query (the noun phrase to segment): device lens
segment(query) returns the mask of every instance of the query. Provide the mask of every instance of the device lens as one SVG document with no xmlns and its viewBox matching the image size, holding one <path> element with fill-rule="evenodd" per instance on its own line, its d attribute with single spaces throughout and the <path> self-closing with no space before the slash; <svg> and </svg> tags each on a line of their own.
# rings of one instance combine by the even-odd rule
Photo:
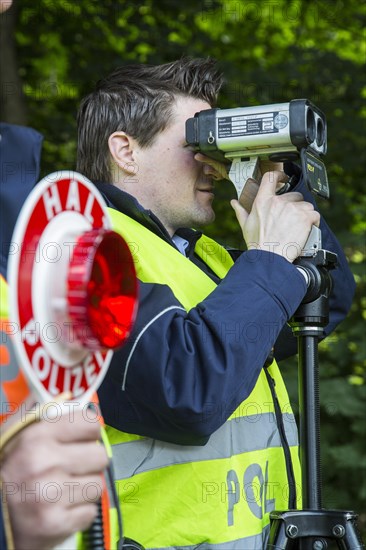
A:
<svg viewBox="0 0 366 550">
<path fill-rule="evenodd" d="M 314 142 L 316 135 L 316 129 L 315 118 L 313 110 L 310 108 L 307 109 L 306 122 L 306 135 L 308 143 L 310 143 Z"/>
<path fill-rule="evenodd" d="M 322 119 L 318 118 L 317 125 L 316 142 L 318 146 L 318 147 L 322 147 L 324 145 L 325 135 L 325 128 Z"/>
</svg>

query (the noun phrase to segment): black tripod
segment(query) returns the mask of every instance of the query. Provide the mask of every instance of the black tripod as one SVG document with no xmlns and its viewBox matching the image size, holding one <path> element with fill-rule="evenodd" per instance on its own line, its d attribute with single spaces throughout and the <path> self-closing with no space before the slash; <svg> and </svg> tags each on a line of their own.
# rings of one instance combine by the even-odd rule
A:
<svg viewBox="0 0 366 550">
<path fill-rule="evenodd" d="M 335 542 L 340 549 L 360 550 L 364 548 L 356 526 L 357 515 L 352 511 L 322 509 L 321 498 L 320 453 L 320 433 L 318 355 L 318 340 L 322 333 L 322 329 L 328 323 L 329 296 L 332 284 L 329 270 L 335 267 L 337 260 L 336 254 L 323 250 L 318 250 L 315 256 L 309 258 L 301 257 L 296 262 L 298 269 L 302 270 L 307 280 L 308 290 L 304 300 L 289 323 L 294 335 L 298 337 L 299 373 L 300 450 L 300 455 L 302 470 L 302 486 L 303 510 L 274 511 L 270 514 L 271 526 L 267 550 L 297 549 L 302 550 L 325 550 L 331 542 Z"/>
</svg>

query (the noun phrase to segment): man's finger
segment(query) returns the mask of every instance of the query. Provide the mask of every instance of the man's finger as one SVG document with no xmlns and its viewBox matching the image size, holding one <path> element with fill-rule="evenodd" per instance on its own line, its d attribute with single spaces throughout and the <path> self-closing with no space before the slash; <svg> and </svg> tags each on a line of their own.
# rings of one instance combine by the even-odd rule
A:
<svg viewBox="0 0 366 550">
<path fill-rule="evenodd" d="M 57 439 L 61 442 L 72 442 L 94 440 L 100 439 L 101 435 L 101 430 L 97 415 L 93 410 L 83 409 L 83 411 L 77 410 L 62 415 L 56 424 L 60 424 L 57 430 Z"/>
<path fill-rule="evenodd" d="M 61 456 L 60 461 L 60 465 L 65 471 L 71 475 L 89 475 L 98 473 L 108 466 L 109 460 L 105 449 L 100 443 L 99 445 L 93 442 L 84 442 L 82 443 L 77 443 L 68 445 L 67 450 L 67 462 Z"/>
<path fill-rule="evenodd" d="M 258 199 L 266 197 L 273 196 L 276 194 L 276 189 L 279 182 L 286 181 L 289 177 L 282 171 L 269 171 L 264 174 L 261 181 L 257 196 Z"/>
<path fill-rule="evenodd" d="M 216 180 L 217 179 L 228 179 L 228 175 L 227 168 L 224 164 L 205 155 L 201 153 L 196 153 L 194 157 L 196 161 L 204 164 L 208 167 L 211 174 L 217 176 Z"/>
<path fill-rule="evenodd" d="M 286 192 L 288 193 L 281 194 L 279 195 L 279 199 L 286 202 L 305 202 L 304 199 L 303 195 L 299 192 Z M 311 203 L 306 203 L 308 204 L 312 206 Z"/>
<path fill-rule="evenodd" d="M 246 211 L 240 204 L 237 199 L 234 199 L 230 201 L 230 203 L 235 212 L 238 221 L 241 227 L 244 225 L 248 217 L 248 213 Z"/>
<path fill-rule="evenodd" d="M 312 224 L 318 227 L 320 226 L 321 217 L 319 212 L 315 210 L 314 209 L 313 216 Z"/>
</svg>

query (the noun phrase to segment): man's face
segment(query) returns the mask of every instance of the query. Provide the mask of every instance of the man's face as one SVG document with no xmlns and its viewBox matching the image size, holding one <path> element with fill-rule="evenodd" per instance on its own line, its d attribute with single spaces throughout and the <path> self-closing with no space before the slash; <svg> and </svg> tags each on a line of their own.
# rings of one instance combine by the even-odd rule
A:
<svg viewBox="0 0 366 550">
<path fill-rule="evenodd" d="M 213 194 L 213 177 L 205 174 L 209 167 L 195 159 L 193 150 L 185 146 L 185 121 L 199 111 L 211 108 L 209 104 L 201 100 L 191 98 L 179 97 L 176 102 L 173 119 L 169 127 L 159 134 L 152 146 L 145 148 L 137 147 L 134 151 L 134 159 L 138 168 L 134 193 L 136 197 L 144 207 L 151 210 L 161 221 L 172 236 L 179 227 L 195 227 L 207 224 L 213 221 L 215 216 L 212 208 Z"/>
</svg>

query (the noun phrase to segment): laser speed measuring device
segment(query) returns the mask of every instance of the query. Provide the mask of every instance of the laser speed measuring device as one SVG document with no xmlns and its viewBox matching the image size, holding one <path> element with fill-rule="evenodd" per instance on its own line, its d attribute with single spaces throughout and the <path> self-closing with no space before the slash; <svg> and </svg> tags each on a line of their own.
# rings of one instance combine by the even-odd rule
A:
<svg viewBox="0 0 366 550">
<path fill-rule="evenodd" d="M 201 111 L 186 121 L 186 141 L 193 149 L 221 162 L 231 164 L 229 175 L 237 190 L 239 196 L 248 178 L 258 179 L 258 160 L 262 159 L 274 162 L 300 161 L 305 179 L 310 190 L 321 197 L 329 198 L 329 189 L 326 169 L 321 157 L 327 153 L 327 133 L 326 118 L 322 111 L 306 99 L 296 99 L 286 103 L 227 109 L 210 109 Z"/>
</svg>

